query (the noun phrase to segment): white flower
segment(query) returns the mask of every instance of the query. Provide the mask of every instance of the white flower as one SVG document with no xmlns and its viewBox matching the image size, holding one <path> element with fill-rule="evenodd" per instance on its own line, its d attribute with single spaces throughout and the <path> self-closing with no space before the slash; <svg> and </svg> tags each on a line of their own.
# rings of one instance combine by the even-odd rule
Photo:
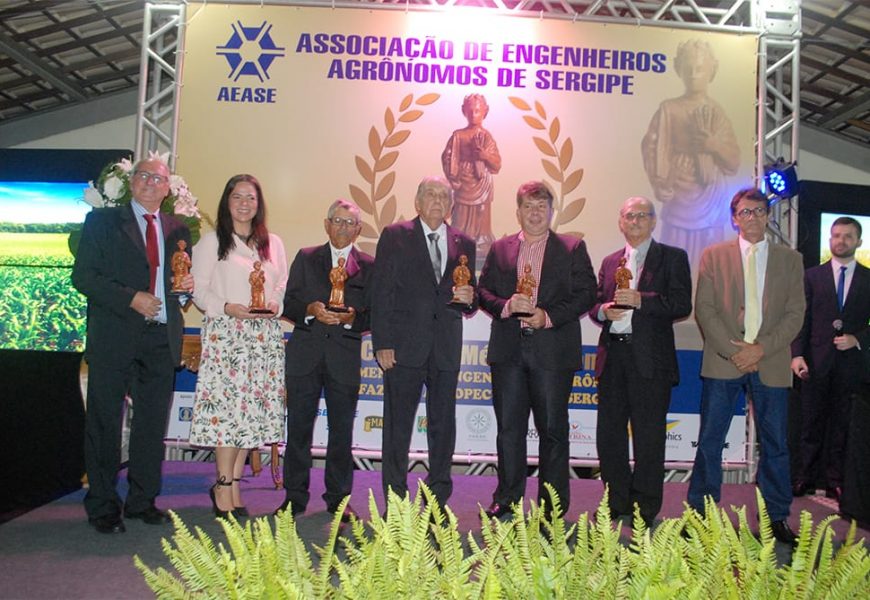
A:
<svg viewBox="0 0 870 600">
<path fill-rule="evenodd" d="M 188 217 L 200 218 L 200 214 L 197 207 L 197 198 L 193 196 L 188 191 L 186 194 L 178 196 L 174 204 L 174 213 Z"/>
<path fill-rule="evenodd" d="M 175 174 L 171 174 L 169 178 L 169 182 L 171 194 L 177 196 L 181 195 L 182 190 L 187 188 L 186 184 L 184 180 L 181 176 Z"/>
<path fill-rule="evenodd" d="M 114 165 L 120 169 L 125 173 L 129 174 L 132 170 L 133 164 L 129 159 L 124 158 Z"/>
<path fill-rule="evenodd" d="M 107 199 L 113 201 L 120 198 L 124 187 L 124 183 L 121 179 L 114 175 L 109 175 L 103 183 L 103 190 Z"/>
<path fill-rule="evenodd" d="M 157 151 L 149 150 L 148 155 L 148 160 L 156 160 L 168 165 L 169 152 L 161 154 Z"/>
<path fill-rule="evenodd" d="M 93 186 L 93 181 L 88 181 L 88 187 L 83 189 L 84 195 L 84 201 L 88 204 L 94 207 L 104 207 L 105 205 L 104 199 L 101 193 Z"/>
</svg>

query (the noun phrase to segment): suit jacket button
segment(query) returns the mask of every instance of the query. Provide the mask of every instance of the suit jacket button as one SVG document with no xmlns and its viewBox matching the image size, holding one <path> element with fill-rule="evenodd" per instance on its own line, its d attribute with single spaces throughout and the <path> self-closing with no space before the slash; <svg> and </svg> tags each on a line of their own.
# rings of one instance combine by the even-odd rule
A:
<svg viewBox="0 0 870 600">
<path fill-rule="evenodd" d="M 436 320 L 438 319 L 438 317 L 437 313 L 435 314 L 433 314 L 433 319 Z"/>
<path fill-rule="evenodd" d="M 330 334 L 328 333 L 326 333 L 325 336 L 325 338 L 330 338 Z"/>
</svg>

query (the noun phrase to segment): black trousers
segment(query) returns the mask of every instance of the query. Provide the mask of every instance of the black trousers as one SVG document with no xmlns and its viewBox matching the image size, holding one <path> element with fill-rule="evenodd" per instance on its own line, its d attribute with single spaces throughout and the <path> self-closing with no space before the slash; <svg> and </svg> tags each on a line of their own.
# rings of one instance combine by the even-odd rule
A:
<svg viewBox="0 0 870 600">
<path fill-rule="evenodd" d="M 636 502 L 644 519 L 651 520 L 659 513 L 662 503 L 666 433 L 666 417 L 669 405 L 672 385 L 670 379 L 649 379 L 640 376 L 635 366 L 630 343 L 612 341 L 609 347 L 606 363 L 598 383 L 597 443 L 602 479 L 609 487 L 609 504 L 612 516 L 633 514 L 633 506 Z M 631 440 L 635 464 L 633 472 L 630 466 L 628 446 L 629 441 L 628 428 L 631 424 Z"/>
<path fill-rule="evenodd" d="M 146 509 L 161 492 L 161 465 L 164 454 L 164 440 L 169 409 L 173 392 L 175 372 L 165 325 L 155 325 L 147 327 L 138 343 L 134 360 L 122 366 L 107 364 L 99 356 L 89 357 L 88 390 L 85 432 L 85 465 L 90 487 L 83 503 L 90 519 L 121 513 L 122 503 L 116 488 L 121 456 L 121 435 L 123 406 L 128 392 L 133 400 L 133 410 L 129 446 L 128 480 L 129 488 L 125 504 L 129 510 L 136 512 Z"/>
<path fill-rule="evenodd" d="M 328 509 L 334 510 L 346 496 L 350 495 L 353 482 L 353 469 L 352 448 L 353 426 L 358 398 L 359 385 L 340 382 L 330 373 L 329 366 L 324 358 L 311 374 L 303 376 L 287 376 L 287 441 L 285 449 L 283 472 L 283 484 L 287 498 L 295 508 L 305 509 L 309 500 L 310 469 L 312 465 L 311 452 L 314 425 L 322 391 L 324 396 L 327 410 L 328 436 L 325 473 L 325 491 L 323 497 Z"/>
<path fill-rule="evenodd" d="M 497 425 L 498 483 L 492 499 L 501 504 L 510 505 L 520 500 L 525 494 L 527 471 L 527 440 L 529 415 L 531 411 L 538 435 L 539 447 L 539 469 L 538 502 L 545 501 L 547 506 L 551 506 L 551 498 L 543 484 L 548 483 L 556 489 L 563 514 L 570 504 L 569 474 L 568 402 L 574 374 L 572 370 L 555 370 L 539 364 L 529 337 L 520 340 L 521 348 L 520 358 L 515 362 L 491 364 L 493 401 Z"/>
<path fill-rule="evenodd" d="M 455 419 L 458 370 L 438 370 L 434 356 L 430 356 L 426 364 L 418 368 L 396 365 L 384 373 L 384 422 L 382 450 L 382 471 L 384 498 L 388 498 L 389 488 L 402 498 L 408 492 L 407 481 L 410 445 L 417 410 L 423 386 L 426 386 L 427 439 L 429 462 L 429 472 L 425 482 L 443 507 L 452 493 L 451 468 L 456 436 L 456 426 Z"/>
<path fill-rule="evenodd" d="M 860 361 L 843 360 L 839 356 L 829 374 L 815 375 L 811 372 L 809 379 L 801 383 L 801 416 L 800 457 L 799 468 L 795 480 L 807 483 L 814 487 L 831 488 L 842 486 L 847 437 L 852 402 L 859 392 Z"/>
<path fill-rule="evenodd" d="M 848 518 L 853 518 L 861 522 L 866 529 L 870 523 L 870 384 L 865 383 L 861 392 L 854 398 L 849 425 L 848 441 L 844 469 L 843 489 L 840 501 L 840 511 Z"/>
</svg>

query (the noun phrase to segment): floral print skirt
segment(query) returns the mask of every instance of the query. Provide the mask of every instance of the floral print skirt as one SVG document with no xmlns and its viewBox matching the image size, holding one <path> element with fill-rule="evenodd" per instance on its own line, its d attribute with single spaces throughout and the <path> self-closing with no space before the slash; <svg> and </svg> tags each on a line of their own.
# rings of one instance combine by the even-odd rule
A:
<svg viewBox="0 0 870 600">
<path fill-rule="evenodd" d="M 285 384 L 283 335 L 278 319 L 238 319 L 228 316 L 204 317 L 201 336 L 202 342 L 201 363 L 196 387 L 190 439 L 192 446 L 252 448 L 283 439 Z"/>
</svg>

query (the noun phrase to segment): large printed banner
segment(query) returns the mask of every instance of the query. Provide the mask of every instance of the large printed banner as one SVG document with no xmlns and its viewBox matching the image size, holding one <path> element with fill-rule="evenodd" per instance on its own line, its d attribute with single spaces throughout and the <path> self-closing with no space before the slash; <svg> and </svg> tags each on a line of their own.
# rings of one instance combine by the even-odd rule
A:
<svg viewBox="0 0 870 600">
<path fill-rule="evenodd" d="M 362 209 L 361 249 L 372 253 L 383 226 L 414 216 L 413 194 L 422 176 L 443 173 L 453 184 L 458 204 L 451 222 L 478 240 L 478 267 L 491 240 L 516 231 L 515 190 L 531 178 L 547 182 L 556 194 L 553 230 L 584 236 L 594 266 L 625 243 L 617 228 L 618 208 L 627 196 L 643 195 L 655 200 L 658 212 L 657 240 L 686 248 L 694 269 L 702 247 L 733 235 L 728 214 L 729 196 L 752 180 L 755 126 L 756 40 L 751 36 L 498 15 L 489 10 L 452 8 L 443 12 L 191 4 L 188 11 L 179 119 L 177 168 L 200 199 L 200 206 L 212 216 L 225 181 L 235 173 L 252 173 L 262 181 L 271 230 L 282 236 L 291 261 L 298 248 L 326 242 L 322 224 L 327 206 L 338 197 L 353 199 Z M 669 421 L 669 460 L 691 460 L 697 430 L 699 335 L 693 321 L 676 325 L 684 385 L 677 389 Z M 457 452 L 495 452 L 488 368 L 483 362 L 465 362 L 460 379 Z M 594 456 L 595 388 L 591 373 L 594 348 L 586 346 L 587 360 L 575 383 L 571 414 L 574 457 Z M 364 447 L 380 447 L 380 378 L 369 347 L 363 358 L 364 388 L 361 393 L 355 443 Z M 465 324 L 466 347 L 485 351 L 490 321 L 480 313 Z M 742 460 L 743 416 L 734 420 L 726 460 Z M 594 344 L 600 329 L 583 318 L 584 344 Z M 425 447 L 425 418 L 421 411 L 415 447 Z M 490 160 L 469 159 L 469 148 L 484 148 Z M 318 441 L 324 438 L 325 419 L 319 419 Z M 530 423 L 530 452 L 534 452 L 535 429 Z M 200 325 L 191 310 L 187 326 Z M 482 123 L 468 115 L 482 110 Z"/>
</svg>

